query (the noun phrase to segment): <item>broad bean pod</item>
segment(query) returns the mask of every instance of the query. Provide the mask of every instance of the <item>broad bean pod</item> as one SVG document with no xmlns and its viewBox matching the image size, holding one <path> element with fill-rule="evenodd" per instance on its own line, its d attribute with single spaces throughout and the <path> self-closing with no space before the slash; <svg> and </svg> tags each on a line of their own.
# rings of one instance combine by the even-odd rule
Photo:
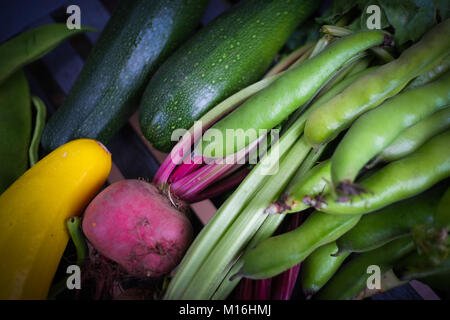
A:
<svg viewBox="0 0 450 320">
<path fill-rule="evenodd" d="M 393 268 L 394 273 L 402 280 L 407 280 L 420 279 L 424 277 L 432 276 L 450 272 L 450 256 L 445 258 L 436 264 L 429 259 L 427 255 L 421 254 L 416 251 L 407 256 L 396 263 Z M 446 245 L 450 246 L 450 237 L 447 236 Z"/>
<path fill-rule="evenodd" d="M 426 84 L 433 81 L 439 77 L 450 69 L 450 55 L 448 55 L 440 61 L 434 66 L 429 70 L 426 71 L 421 74 L 407 85 L 406 89 L 412 89 Z"/>
<path fill-rule="evenodd" d="M 434 223 L 434 218 L 440 198 L 445 190 L 442 186 L 438 186 L 416 197 L 398 202 L 370 214 L 364 215 L 355 227 L 337 240 L 338 254 L 353 252 L 365 252 L 375 249 L 409 233 L 414 226 L 420 224 L 430 224 Z"/>
<path fill-rule="evenodd" d="M 306 176 L 302 174 L 298 180 L 294 177 L 287 191 L 278 201 L 273 203 L 266 209 L 266 213 L 288 213 L 301 211 L 311 206 L 312 203 L 306 203 L 302 201 L 305 196 L 309 196 L 309 200 L 314 200 L 313 197 L 327 191 L 329 186 L 327 182 L 331 182 L 330 163 L 328 160 L 327 165 L 323 164 L 319 164 L 313 168 L 311 173 L 307 172 Z M 377 69 L 378 67 L 374 66 L 346 77 L 341 81 L 336 84 L 322 95 L 315 100 L 310 108 L 312 109 L 316 108 L 330 99 L 343 90 L 351 84 L 370 72 Z"/>
<path fill-rule="evenodd" d="M 375 156 L 388 146 L 402 131 L 424 119 L 435 111 L 443 108 L 450 104 L 450 71 L 441 78 L 425 86 L 403 92 L 388 100 L 378 107 L 362 115 L 352 126 L 340 142 L 331 159 L 331 174 L 333 186 L 340 193 L 346 195 L 352 194 L 352 185 L 361 169 Z"/>
<path fill-rule="evenodd" d="M 383 274 L 392 268 L 397 261 L 413 251 L 415 247 L 413 239 L 409 235 L 396 240 L 384 246 L 360 255 L 346 263 L 322 289 L 316 297 L 321 300 L 346 300 L 355 298 L 367 285 L 367 279 L 371 275 L 367 273 L 368 266 L 377 265 L 381 270 L 381 274 Z"/>
<path fill-rule="evenodd" d="M 405 130 L 399 135 L 382 151 L 378 154 L 373 162 L 374 164 L 380 162 L 389 162 L 397 160 L 415 151 L 422 145 L 432 137 L 450 128 L 450 107 L 445 107 L 447 108 L 437 111 L 426 118 Z"/>
<path fill-rule="evenodd" d="M 316 203 L 316 209 L 328 213 L 341 215 L 365 214 L 387 206 L 393 203 L 416 195 L 426 190 L 438 182 L 450 176 L 450 137 L 450 131 L 446 131 L 430 140 L 415 152 L 404 158 L 390 163 L 359 182 L 358 185 L 369 193 L 355 197 L 351 200 L 338 198 L 331 194 L 327 195 L 322 201 Z"/>
<path fill-rule="evenodd" d="M 226 141 L 226 129 L 243 130 L 244 134 L 247 130 L 262 129 L 270 130 L 284 120 L 294 111 L 312 98 L 327 80 L 350 59 L 357 54 L 371 47 L 381 44 L 385 39 L 385 34 L 379 31 L 362 31 L 348 36 L 333 43 L 322 52 L 313 58 L 286 72 L 267 88 L 253 96 L 237 109 L 215 124 L 210 128 L 221 131 L 223 136 L 217 139 L 220 141 L 203 141 L 201 154 L 207 157 L 220 157 L 231 154 L 243 148 L 251 142 L 249 139 L 236 139 L 239 141 Z"/>
<path fill-rule="evenodd" d="M 316 249 L 321 246 L 334 241 L 357 224 L 361 216 L 354 215 L 350 216 L 341 216 L 324 214 L 316 211 L 310 215 L 304 223 L 295 230 L 263 240 L 253 249 L 244 254 L 242 258 L 243 266 L 238 274 L 248 278 L 257 279 L 262 279 L 272 277 L 288 269 L 301 262 L 311 254 Z"/>
<path fill-rule="evenodd" d="M 315 197 L 328 192 L 329 188 L 329 182 L 331 178 L 331 173 L 330 169 L 331 163 L 328 159 L 322 163 L 318 164 L 309 171 L 300 179 L 294 183 L 284 195 L 278 201 L 273 203 L 266 209 L 266 213 L 289 213 L 302 211 L 314 205 L 315 201 Z"/>
<path fill-rule="evenodd" d="M 434 65 L 450 52 L 450 37 L 442 36 L 450 33 L 450 19 L 448 19 L 428 31 L 421 40 L 403 52 L 399 58 L 382 66 L 359 81 L 350 86 L 344 91 L 315 110 L 310 115 L 305 126 L 305 136 L 308 142 L 314 148 L 335 138 L 340 132 L 349 127 L 354 120 L 363 113 L 381 104 L 384 100 L 397 94 L 413 79 Z"/>
<path fill-rule="evenodd" d="M 343 263 L 350 253 L 349 252 L 341 254 L 337 256 L 334 255 L 338 249 L 335 241 L 318 248 L 302 263 L 301 274 L 301 280 L 302 288 L 307 297 L 313 295 L 323 287 L 332 277 Z"/>
</svg>

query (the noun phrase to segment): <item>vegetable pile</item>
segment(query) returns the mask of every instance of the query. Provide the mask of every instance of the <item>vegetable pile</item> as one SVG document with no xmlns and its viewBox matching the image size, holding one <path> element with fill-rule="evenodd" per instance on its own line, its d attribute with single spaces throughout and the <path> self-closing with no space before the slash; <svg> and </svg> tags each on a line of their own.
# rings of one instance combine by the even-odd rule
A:
<svg viewBox="0 0 450 320">
<path fill-rule="evenodd" d="M 147 294 L 158 299 L 292 299 L 297 283 L 306 299 L 362 299 L 418 279 L 448 296 L 450 289 L 435 284 L 450 278 L 450 27 L 449 9 L 438 1 L 406 1 L 403 7 L 384 0 L 375 1 L 381 12 L 378 28 L 369 27 L 371 1 L 335 1 L 323 12 L 318 11 L 319 1 L 244 0 L 190 36 L 203 14 L 209 1 L 135 1 L 123 1 L 109 22 L 62 107 L 45 124 L 46 110 L 44 103 L 30 92 L 22 66 L 41 57 L 70 35 L 90 30 L 67 31 L 63 25 L 49 25 L 25 32 L 0 46 L 0 131 L 6 138 L 0 141 L 0 158 L 4 164 L 0 172 L 0 256 L 8 262 L 0 265 L 0 299 L 42 299 L 59 295 L 67 278 L 54 277 L 70 235 L 77 254 L 76 264 L 85 272 L 83 286 L 94 279 L 95 298 L 114 297 L 113 286 L 131 277 L 144 281 L 151 277 L 158 289 Z M 138 108 L 141 134 L 158 150 L 169 153 L 154 176 L 105 184 L 112 166 L 111 155 L 105 146 Z M 189 204 L 221 196 L 223 200 L 212 218 L 196 235 L 189 216 Z M 381 287 L 369 287 L 370 268 L 379 268 Z M 39 38 L 41 45 L 29 44 Z"/>
<path fill-rule="evenodd" d="M 257 164 L 196 238 L 181 263 L 165 294 L 165 299 L 225 299 L 242 278 L 265 279 L 253 285 L 263 291 L 252 297 L 271 297 L 270 281 L 307 261 L 301 277 L 304 291 L 309 297 L 319 291 L 317 298 L 330 299 L 346 299 L 367 297 L 375 292 L 365 292 L 368 265 L 376 265 L 400 286 L 405 278 L 391 271 L 411 254 L 417 254 L 443 275 L 448 249 L 446 242 L 449 222 L 438 223 L 442 218 L 424 203 L 430 200 L 421 193 L 436 187 L 434 204 L 440 202 L 450 175 L 449 133 L 447 123 L 450 92 L 448 68 L 443 66 L 450 52 L 450 42 L 441 36 L 450 32 L 450 20 L 443 21 L 426 32 L 416 43 L 401 49 L 394 45 L 396 36 L 384 31 L 358 30 L 341 27 L 348 16 L 344 15 L 334 26 L 322 26 L 324 36 L 314 43 L 304 45 L 283 60 L 268 73 L 270 81 L 263 89 L 251 93 L 252 85 L 229 98 L 207 113 L 201 141 L 182 139 L 172 151 L 171 161 L 179 160 L 177 168 L 187 167 L 185 159 L 217 159 L 202 166 L 198 162 L 186 179 L 198 182 L 202 177 L 201 172 L 221 167 L 218 160 L 244 153 L 251 159 L 261 138 L 258 134 L 241 139 L 228 140 L 227 130 L 268 130 L 281 126 L 281 137 L 273 143 Z M 364 249 L 367 253 L 356 258 L 340 246 L 342 237 L 352 230 L 367 242 Z M 271 237 L 285 216 L 301 211 L 309 217 L 296 229 Z M 393 148 L 408 136 L 417 143 L 389 159 L 383 156 L 384 149 Z M 169 182 L 173 164 L 161 167 L 155 183 Z M 357 231 L 371 212 L 378 221 L 368 233 Z M 239 297 L 252 298 L 247 287 L 253 283 L 245 280 Z M 196 145 L 193 154 L 180 152 L 192 143 Z M 241 105 L 235 108 L 232 99 L 241 95 Z M 412 136 L 412 130 L 417 126 L 424 131 Z M 212 130 L 223 133 L 211 140 Z M 185 190 L 175 189 L 183 197 Z M 267 175 L 267 169 L 278 168 Z M 394 286 L 392 280 L 384 289 Z M 409 210 L 407 206 L 415 205 L 415 210 Z M 222 111 L 227 105 L 230 112 Z M 404 219 L 396 216 L 407 215 Z"/>
</svg>

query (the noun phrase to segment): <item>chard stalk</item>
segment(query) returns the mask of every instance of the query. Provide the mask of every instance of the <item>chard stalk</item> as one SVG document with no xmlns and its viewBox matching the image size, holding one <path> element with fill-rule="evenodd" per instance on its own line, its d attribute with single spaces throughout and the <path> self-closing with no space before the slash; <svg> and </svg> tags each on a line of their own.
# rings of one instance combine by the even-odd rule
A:
<svg viewBox="0 0 450 320">
<path fill-rule="evenodd" d="M 208 270 L 202 266 L 209 262 L 205 259 L 210 259 L 215 247 L 224 243 L 233 243 L 233 239 L 229 241 L 224 241 L 225 233 L 235 222 L 241 224 L 240 217 L 243 208 L 248 213 L 248 203 L 258 189 L 264 190 L 266 176 L 262 174 L 265 170 L 272 169 L 275 162 L 282 158 L 295 143 L 302 134 L 306 120 L 310 113 L 321 104 L 315 103 L 300 115 L 256 166 L 236 190 L 219 209 L 213 217 L 196 238 L 183 259 L 164 297 L 166 299 L 180 299 L 184 297 L 211 297 L 222 280 L 219 276 L 227 273 L 231 267 L 230 260 L 223 259 L 226 265 L 217 266 L 216 271 L 210 272 L 217 277 L 206 284 L 207 287 L 199 288 L 198 295 L 192 292 L 191 288 L 195 287 L 196 277 L 203 277 L 203 270 Z M 254 229 L 241 231 L 249 233 L 242 235 L 251 238 L 255 232 L 264 220 L 263 218 Z M 329 43 L 325 41 L 314 47 L 322 50 Z M 270 196 L 265 195 L 261 203 L 265 203 Z M 258 211 L 250 207 L 253 213 Z M 299 60 L 308 55 L 305 53 Z M 280 184 L 274 183 L 277 189 Z"/>
<path fill-rule="evenodd" d="M 213 198 L 222 194 L 225 192 L 230 190 L 238 185 L 243 181 L 250 171 L 249 167 L 244 167 L 231 175 L 225 178 L 219 182 L 211 186 L 202 192 L 186 198 L 184 199 L 190 203 L 201 201 L 207 199 Z"/>
<path fill-rule="evenodd" d="M 261 241 L 271 236 L 275 232 L 286 216 L 286 214 L 281 214 L 277 215 L 267 215 L 264 222 L 252 238 L 245 250 L 244 253 L 255 246 Z M 225 300 L 242 278 L 241 276 L 236 277 L 230 281 L 231 276 L 237 274 L 243 265 L 242 260 L 238 259 L 232 266 L 225 276 L 223 277 L 224 279 L 216 291 L 211 298 L 215 300 Z M 314 166 L 326 147 L 324 146 L 317 151 L 319 152 L 310 151 L 310 152 L 297 171 L 286 189 L 296 181 L 302 177 Z"/>
<path fill-rule="evenodd" d="M 284 59 L 277 64 L 267 73 L 263 79 L 245 88 L 229 97 L 220 103 L 200 118 L 199 122 L 202 126 L 197 127 L 193 126 L 180 140 L 175 146 L 160 167 L 155 176 L 153 182 L 158 185 L 163 184 L 168 182 L 173 171 L 174 177 L 169 181 L 175 181 L 180 178 L 198 168 L 195 164 L 201 164 L 202 159 L 191 160 L 186 164 L 182 163 L 183 159 L 189 155 L 190 147 L 197 142 L 194 138 L 201 135 L 204 131 L 217 121 L 233 110 L 250 97 L 268 86 L 273 82 L 288 68 L 292 68 L 310 57 L 312 51 L 317 45 L 312 48 L 314 42 L 300 47 Z M 181 168 L 175 169 L 179 163 Z"/>
<path fill-rule="evenodd" d="M 200 137 L 204 131 L 217 121 L 233 110 L 251 96 L 267 87 L 277 79 L 283 72 L 277 74 L 259 81 L 249 86 L 227 98 L 212 109 L 199 119 L 200 126 L 195 125 L 188 130 L 174 147 L 170 153 L 166 158 L 155 175 L 153 182 L 157 185 L 163 184 L 169 181 L 170 176 L 179 163 L 180 164 L 186 156 L 190 156 L 190 147 L 196 142 L 193 138 Z"/>
<path fill-rule="evenodd" d="M 306 120 L 310 113 L 315 108 L 311 107 L 304 112 L 289 128 L 283 135 L 271 148 L 258 163 L 236 190 L 218 210 L 214 216 L 202 230 L 191 245 L 180 264 L 178 269 L 168 288 L 164 297 L 166 299 L 179 299 L 188 286 L 203 262 L 220 240 L 223 234 L 236 219 L 268 177 L 265 173 L 275 168 L 279 161 L 289 150 L 295 143 L 302 134 Z"/>
<path fill-rule="evenodd" d="M 223 275 L 230 263 L 236 259 L 238 255 L 247 244 L 266 218 L 264 211 L 271 201 L 277 198 L 284 189 L 285 186 L 306 157 L 311 148 L 306 142 L 304 138 L 300 138 L 281 160 L 277 173 L 268 177 L 261 189 L 260 189 L 222 237 L 213 250 L 210 252 L 185 290 L 179 298 L 182 299 L 208 299 L 212 296 L 222 280 L 220 276 Z"/>
<path fill-rule="evenodd" d="M 210 185 L 226 175 L 231 171 L 236 169 L 239 164 L 244 162 L 247 157 L 257 151 L 257 148 L 260 143 L 267 136 L 263 135 L 254 141 L 247 147 L 239 151 L 224 158 L 215 159 L 211 159 L 211 162 L 190 174 L 174 182 L 171 186 L 171 191 L 181 198 L 186 199 L 195 195 L 202 191 Z"/>
</svg>

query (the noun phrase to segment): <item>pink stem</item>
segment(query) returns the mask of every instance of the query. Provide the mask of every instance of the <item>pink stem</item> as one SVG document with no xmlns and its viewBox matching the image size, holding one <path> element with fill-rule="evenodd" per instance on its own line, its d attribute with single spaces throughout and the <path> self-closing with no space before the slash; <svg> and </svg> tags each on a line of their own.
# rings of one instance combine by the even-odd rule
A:
<svg viewBox="0 0 450 320">
<path fill-rule="evenodd" d="M 222 177 L 230 171 L 236 168 L 236 164 L 238 164 L 248 156 L 257 150 L 257 145 L 266 137 L 264 135 L 254 141 L 247 147 L 239 151 L 224 158 L 214 159 L 209 159 L 213 162 L 206 165 L 186 176 L 174 182 L 171 186 L 171 191 L 177 196 L 182 199 L 186 199 L 194 196 Z"/>
<path fill-rule="evenodd" d="M 253 292 L 254 280 L 244 278 L 240 281 L 238 290 L 236 294 L 236 299 L 239 300 L 253 300 Z"/>
<path fill-rule="evenodd" d="M 198 202 L 207 199 L 213 198 L 224 193 L 225 192 L 240 184 L 248 174 L 251 170 L 246 167 L 242 169 L 222 180 L 218 183 L 213 185 L 202 192 L 201 193 L 197 193 L 190 197 L 183 198 L 190 203 Z"/>
<path fill-rule="evenodd" d="M 183 136 L 179 141 L 174 147 L 159 168 L 153 179 L 153 183 L 157 185 L 167 183 L 171 174 L 178 164 L 180 164 L 183 160 L 191 151 L 191 147 L 195 142 L 201 138 L 204 127 L 205 129 L 209 124 L 204 124 L 203 127 L 199 125 L 194 124 L 194 126 L 187 132 Z"/>
<path fill-rule="evenodd" d="M 183 178 L 178 180 L 171 185 L 171 190 L 174 194 L 183 199 L 189 198 L 202 191 L 228 170 L 234 166 L 232 164 L 226 165 L 214 165 L 210 164 L 202 167 L 194 172 L 188 175 Z"/>
<path fill-rule="evenodd" d="M 254 281 L 255 285 L 254 286 L 255 289 L 253 298 L 256 300 L 270 300 L 271 298 L 271 290 L 272 278 L 270 278 L 266 279 L 258 280 Z"/>
<path fill-rule="evenodd" d="M 226 115 L 230 113 L 238 107 L 242 103 L 238 103 L 216 115 L 214 119 L 211 119 L 206 122 L 201 122 L 202 126 L 197 126 L 195 125 L 187 132 L 183 136 L 163 162 L 153 179 L 153 183 L 157 185 L 163 184 L 168 182 L 171 175 L 175 168 L 179 165 L 186 155 L 191 146 L 199 140 L 203 132 Z M 270 69 L 268 74 L 272 75 L 280 73 L 282 70 L 274 71 Z M 176 181 L 181 175 L 179 172 L 172 181 Z M 192 170 L 187 170 L 186 174 L 192 172 Z M 304 54 L 303 50 L 300 54 Z"/>
<path fill-rule="evenodd" d="M 287 270 L 277 277 L 273 278 L 274 289 L 273 296 L 272 295 L 273 300 L 289 300 L 291 296 L 294 289 L 295 285 L 299 272 L 301 263 Z"/>
<path fill-rule="evenodd" d="M 186 176 L 196 170 L 202 166 L 202 164 L 194 163 L 181 163 L 173 172 L 170 177 L 168 181 L 172 183 Z"/>
<path fill-rule="evenodd" d="M 273 278 L 273 283 L 274 291 L 272 297 L 275 300 L 289 300 L 291 296 L 295 286 L 298 276 L 300 269 L 301 264 L 297 264 L 297 265 L 287 270 L 281 274 Z M 286 231 L 290 231 L 296 229 L 301 223 L 302 214 L 294 214 L 292 217 L 290 222 Z"/>
</svg>

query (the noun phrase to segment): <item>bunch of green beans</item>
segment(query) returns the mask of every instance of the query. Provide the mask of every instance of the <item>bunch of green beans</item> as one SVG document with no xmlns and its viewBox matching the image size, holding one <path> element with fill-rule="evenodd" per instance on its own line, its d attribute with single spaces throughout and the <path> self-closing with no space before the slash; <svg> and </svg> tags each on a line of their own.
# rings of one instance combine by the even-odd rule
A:
<svg viewBox="0 0 450 320">
<path fill-rule="evenodd" d="M 449 34 L 450 30 L 450 19 L 447 19 L 427 32 L 420 41 L 403 52 L 400 57 L 384 65 L 372 73 L 365 76 L 365 78 L 349 87 L 341 93 L 323 105 L 312 113 L 305 126 L 305 136 L 310 144 L 315 147 L 336 137 L 340 132 L 349 127 L 356 118 L 366 111 L 376 107 L 384 101 L 400 92 L 409 82 L 420 74 L 435 66 L 436 62 L 449 54 L 450 46 L 450 38 L 442 35 Z"/>
<path fill-rule="evenodd" d="M 315 149 L 335 138 L 345 129 L 350 129 L 338 139 L 330 158 L 321 161 L 298 179 L 294 179 L 280 198 L 269 205 L 265 212 L 273 215 L 302 211 L 312 207 L 316 210 L 295 230 L 263 240 L 243 254 L 234 270 L 238 276 L 256 279 L 272 277 L 303 261 L 302 284 L 305 294 L 314 295 L 320 299 L 350 299 L 366 297 L 376 292 L 365 290 L 368 265 L 378 264 L 388 280 L 384 288 L 390 288 L 412 279 L 415 275 L 396 274 L 394 266 L 412 253 L 429 262 L 433 253 L 420 251 L 422 242 L 449 249 L 433 235 L 440 234 L 440 238 L 447 238 L 450 213 L 449 191 L 444 192 L 448 187 L 450 172 L 450 75 L 448 68 L 450 41 L 441 37 L 450 30 L 450 20 L 446 20 L 429 31 L 419 42 L 407 49 L 396 59 L 358 77 L 353 75 L 347 86 L 345 78 L 330 90 L 342 86 L 333 97 L 327 99 L 326 94 L 318 99 L 325 98 L 310 114 L 305 125 L 305 139 Z M 448 272 L 447 260 L 443 259 L 438 266 L 421 271 L 423 275 Z M 422 238 L 416 230 L 427 230 Z M 403 266 L 414 259 L 410 258 L 398 267 Z"/>
<path fill-rule="evenodd" d="M 239 118 L 239 110 L 247 110 L 251 100 L 255 97 L 269 94 L 273 100 L 287 106 L 289 110 L 281 110 L 281 114 L 271 113 L 278 121 L 267 120 L 275 123 L 289 115 L 298 107 L 303 106 L 298 118 L 293 119 L 290 125 L 284 131 L 280 140 L 276 142 L 228 200 L 221 206 L 215 216 L 205 227 L 191 246 L 181 263 L 165 294 L 165 299 L 201 299 L 220 298 L 232 288 L 236 281 L 229 281 L 231 271 L 240 254 L 249 243 L 253 245 L 258 237 L 258 229 L 267 237 L 274 231 L 274 226 L 282 220 L 267 218 L 264 209 L 279 196 L 297 169 L 306 171 L 315 164 L 308 159 L 316 159 L 317 154 L 309 156 L 311 149 L 302 137 L 305 121 L 309 115 L 319 104 L 309 102 L 317 95 L 318 91 L 336 75 L 341 75 L 341 70 L 361 57 L 357 54 L 372 46 L 381 44 L 385 36 L 381 31 L 368 32 L 356 33 L 336 42 L 329 48 L 324 48 L 323 43 L 318 43 L 310 53 L 310 58 L 296 67 L 281 74 L 271 83 L 224 119 L 231 117 Z M 285 99 L 288 92 L 280 83 L 290 83 L 290 88 L 297 87 L 299 92 L 291 99 Z M 263 171 L 272 166 L 276 167 L 279 161 L 279 170 L 270 176 L 264 176 Z M 333 89 L 348 75 L 352 74 L 353 68 L 349 68 L 346 73 L 336 80 Z M 366 66 L 355 63 L 355 72 Z M 312 72 L 305 73 L 297 71 L 306 68 Z M 324 65 L 328 66 L 326 70 L 317 73 Z M 263 119 L 252 115 L 251 120 Z M 259 104 L 253 106 L 254 113 Z M 304 60 L 302 56 L 298 61 Z"/>
<path fill-rule="evenodd" d="M 302 280 L 303 291 L 310 296 L 326 299 L 349 299 L 365 297 L 375 292 L 365 290 L 368 263 L 379 265 L 388 282 L 383 287 L 388 288 L 405 282 L 395 274 L 395 265 L 411 253 L 419 252 L 420 243 L 438 241 L 427 234 L 421 235 L 413 230 L 433 230 L 447 236 L 450 213 L 447 189 L 450 175 L 450 133 L 449 129 L 450 81 L 449 65 L 450 39 L 441 36 L 450 32 L 450 20 L 446 20 L 428 31 L 420 41 L 408 48 L 396 59 L 391 57 L 381 65 L 369 55 L 381 50 L 364 51 L 387 42 L 388 36 L 381 31 L 346 32 L 341 40 L 326 36 L 314 46 L 305 46 L 290 69 L 279 74 L 237 108 L 210 127 L 221 131 L 225 140 L 227 130 L 271 129 L 282 124 L 282 135 L 199 235 L 183 260 L 165 295 L 165 299 L 225 299 L 243 277 L 261 279 L 273 277 L 303 261 Z M 223 157 L 239 151 L 252 141 L 203 141 L 200 145 L 204 157 Z M 286 214 L 305 210 L 309 215 L 297 229 L 275 236 L 271 236 Z M 263 167 L 278 161 L 280 166 L 274 176 L 261 177 Z M 287 67 L 284 62 L 273 70 L 281 71 Z"/>
</svg>

